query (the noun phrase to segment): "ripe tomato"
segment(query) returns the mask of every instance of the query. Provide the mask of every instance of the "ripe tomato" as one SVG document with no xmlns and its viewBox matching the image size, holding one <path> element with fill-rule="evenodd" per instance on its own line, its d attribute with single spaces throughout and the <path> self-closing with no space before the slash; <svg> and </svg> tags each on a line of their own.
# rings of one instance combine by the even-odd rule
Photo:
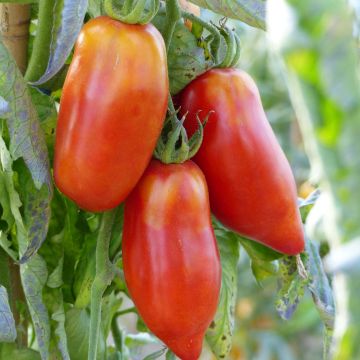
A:
<svg viewBox="0 0 360 360">
<path fill-rule="evenodd" d="M 62 94 L 56 136 L 54 167 L 55 182 L 61 191 L 76 202 L 82 208 L 92 211 L 103 211 L 115 207 L 123 201 L 136 184 L 149 162 L 164 121 L 167 106 L 168 86 L 167 67 L 165 47 L 162 36 L 153 25 L 128 25 L 104 16 L 89 21 L 82 30 L 77 42 L 73 59 L 68 72 Z"/>
<path fill-rule="evenodd" d="M 301 252 L 304 247 L 304 234 L 297 203 L 296 185 L 288 162 L 266 118 L 257 87 L 249 75 L 237 69 L 213 69 L 200 76 L 187 86 L 179 96 L 182 113 L 189 111 L 185 124 L 190 136 L 197 128 L 196 113 L 200 109 L 205 114 L 214 109 L 204 130 L 204 141 L 194 160 L 204 172 L 209 189 L 211 209 L 215 215 L 224 225 L 245 236 L 262 243 L 280 252 L 291 255 Z"/>
<path fill-rule="evenodd" d="M 178 356 L 184 360 L 195 360 L 200 356 L 204 334 L 215 314 L 218 302 L 221 280 L 221 268 L 217 246 L 211 223 L 207 188 L 204 176 L 199 168 L 191 160 L 181 164 L 165 165 L 154 159 L 136 187 L 126 201 L 123 234 L 123 260 L 125 279 L 132 298 L 144 321 L 153 333 L 157 336 Z"/>
</svg>

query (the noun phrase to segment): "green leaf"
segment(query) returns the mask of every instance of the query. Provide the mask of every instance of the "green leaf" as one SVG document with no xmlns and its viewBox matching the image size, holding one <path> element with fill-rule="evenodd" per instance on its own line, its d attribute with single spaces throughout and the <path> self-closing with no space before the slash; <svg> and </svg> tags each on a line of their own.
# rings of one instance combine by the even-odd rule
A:
<svg viewBox="0 0 360 360">
<path fill-rule="evenodd" d="M 38 115 L 41 127 L 45 135 L 45 138 L 51 160 L 53 157 L 53 150 L 55 139 L 55 131 L 57 120 L 57 112 L 55 102 L 53 98 L 43 93 L 36 88 L 30 86 L 30 93 Z"/>
<path fill-rule="evenodd" d="M 41 360 L 40 353 L 31 349 L 24 348 L 22 349 L 18 349 L 16 344 L 1 344 L 0 342 L 0 359 L 29 360 Z"/>
<path fill-rule="evenodd" d="M 191 2 L 205 9 L 208 9 L 214 12 L 219 14 L 230 18 L 239 20 L 246 23 L 251 26 L 259 28 L 264 30 L 266 26 L 266 13 L 265 15 L 266 7 L 266 1 L 264 0 L 196 0 L 191 0 Z"/>
<path fill-rule="evenodd" d="M 50 331 L 50 326 L 48 312 L 42 297 L 42 292 L 47 280 L 48 275 L 45 261 L 37 253 L 25 264 L 20 265 L 20 272 L 22 285 L 30 313 L 34 327 L 39 350 L 43 359 L 47 359 L 49 355 Z"/>
<path fill-rule="evenodd" d="M 84 247 L 82 251 L 81 255 L 76 267 L 74 280 L 73 284 L 73 288 L 74 294 L 76 298 L 75 306 L 78 308 L 84 308 L 88 306 L 90 302 L 91 296 L 91 289 L 96 273 L 96 263 L 95 259 L 96 241 L 97 237 L 95 232 L 95 234 L 88 235 L 85 239 Z"/>
<path fill-rule="evenodd" d="M 226 358 L 231 348 L 232 342 L 232 338 L 234 327 L 234 312 L 236 299 L 237 281 L 237 266 L 239 258 L 239 243 L 236 238 L 231 233 L 220 230 L 216 230 L 215 232 L 219 248 L 222 268 L 222 280 L 219 304 L 214 319 L 206 333 L 206 339 L 211 349 L 217 358 Z"/>
<path fill-rule="evenodd" d="M 88 355 L 89 338 L 90 316 L 86 309 L 79 309 L 73 308 L 68 310 L 65 315 L 66 319 L 65 324 L 65 328 L 68 341 L 68 348 L 71 359 L 87 359 Z M 102 331 L 100 333 L 98 348 L 98 355 L 97 359 L 104 360 L 105 346 L 105 340 Z"/>
<path fill-rule="evenodd" d="M 16 333 L 15 322 L 10 308 L 8 296 L 6 288 L 0 285 L 0 342 L 14 342 L 16 338 L 17 334 Z"/>
<path fill-rule="evenodd" d="M 310 211 L 313 207 L 316 202 L 319 198 L 321 193 L 319 189 L 317 189 L 311 193 L 307 198 L 301 201 L 300 200 L 299 207 L 303 223 L 305 223 L 305 222 Z"/>
<path fill-rule="evenodd" d="M 159 358 L 161 356 L 166 352 L 167 348 L 163 348 L 163 349 L 157 351 L 153 353 L 146 356 L 143 360 L 155 360 Z"/>
<path fill-rule="evenodd" d="M 250 257 L 250 258 L 254 260 L 255 259 L 266 262 L 276 260 L 284 256 L 284 255 L 273 250 L 253 240 L 248 239 L 235 234 L 242 245 Z"/>
<path fill-rule="evenodd" d="M 12 170 L 12 162 L 10 154 L 2 137 L 0 135 L 0 160 L 1 164 L 0 175 L 0 188 L 1 192 L 0 201 L 3 210 L 1 218 L 7 224 L 7 228 L 0 230 L 0 244 L 5 251 L 15 260 L 16 260 L 18 256 L 17 251 L 11 248 L 13 244 L 8 238 L 8 233 L 16 222 L 17 229 L 17 237 L 19 238 L 26 232 L 24 226 L 20 211 L 21 203 L 18 192 L 16 191 L 14 181 L 14 174 Z"/>
<path fill-rule="evenodd" d="M 134 348 L 150 344 L 156 344 L 159 342 L 158 341 L 154 336 L 149 333 L 145 332 L 138 332 L 140 333 L 132 334 L 126 334 L 125 340 L 125 344 L 128 349 Z"/>
<path fill-rule="evenodd" d="M 23 218 L 26 234 L 26 240 L 25 244 L 20 243 L 20 255 L 21 253 L 20 263 L 26 262 L 31 256 L 37 252 L 46 237 L 51 214 L 49 193 L 48 189 L 44 184 L 38 191 L 35 187 L 34 183 L 28 170 L 22 161 L 17 161 L 14 167 L 18 175 L 19 183 L 19 194 L 23 204 Z M 26 250 L 24 250 L 26 245 Z"/>
<path fill-rule="evenodd" d="M 256 279 L 259 283 L 264 280 L 277 274 L 279 269 L 278 263 L 276 261 L 272 262 L 260 260 L 255 258 L 256 259 L 252 259 L 251 264 L 252 272 Z"/>
<path fill-rule="evenodd" d="M 56 324 L 55 335 L 57 336 L 58 342 L 58 348 L 62 356 L 62 360 L 70 360 L 70 356 L 68 351 L 67 338 L 65 330 L 65 318 L 64 305 L 62 299 L 62 295 L 61 290 L 58 290 L 57 292 L 60 300 L 58 304 L 57 303 L 58 307 L 57 310 L 52 313 L 51 318 L 51 319 L 55 321 L 57 325 Z"/>
<path fill-rule="evenodd" d="M 176 25 L 168 54 L 168 67 L 170 87 L 170 91 L 172 95 L 179 93 L 182 89 L 194 79 L 209 69 L 212 65 L 211 61 L 207 60 L 203 48 L 198 47 L 197 39 L 186 27 L 183 23 L 179 22 Z M 164 23 L 165 14 L 159 13 L 153 21 L 155 26 L 162 32 Z"/>
<path fill-rule="evenodd" d="M 97 17 L 103 14 L 102 7 L 102 1 L 96 0 L 89 0 L 88 3 L 88 7 L 87 11 L 92 18 L 93 18 Z"/>
</svg>

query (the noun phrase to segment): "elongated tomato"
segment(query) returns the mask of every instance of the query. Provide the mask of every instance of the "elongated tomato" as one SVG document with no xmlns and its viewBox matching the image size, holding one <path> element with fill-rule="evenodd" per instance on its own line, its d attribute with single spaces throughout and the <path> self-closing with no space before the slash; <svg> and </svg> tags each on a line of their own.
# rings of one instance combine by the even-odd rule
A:
<svg viewBox="0 0 360 360">
<path fill-rule="evenodd" d="M 154 159 L 149 166 L 139 183 L 126 201 L 123 235 L 123 260 L 125 279 L 132 298 L 144 321 L 153 333 L 157 336 L 178 356 L 183 360 L 195 360 L 200 356 L 204 334 L 215 314 L 218 302 L 221 280 L 221 270 L 218 250 L 211 223 L 207 187 L 201 170 L 191 160 L 181 164 L 165 165 Z"/>
<path fill-rule="evenodd" d="M 204 131 L 204 141 L 194 160 L 204 172 L 209 188 L 211 209 L 217 218 L 226 226 L 247 237 L 264 244 L 280 252 L 291 255 L 301 252 L 304 247 L 304 233 L 298 208 L 295 181 L 288 162 L 266 118 L 257 87 L 249 75 L 238 69 L 213 69 L 196 79 L 185 88 L 180 96 L 181 112 L 190 111 L 184 125 L 191 136 L 197 127 L 195 114 L 199 109 L 206 113 L 212 110 L 216 112 L 210 116 Z"/>
<path fill-rule="evenodd" d="M 167 106 L 168 84 L 166 55 L 164 43 L 161 35 L 153 25 L 128 25 L 104 16 L 91 20 L 83 27 L 77 42 L 73 59 L 68 72 L 62 94 L 56 136 L 54 168 L 55 181 L 60 190 L 84 209 L 94 211 L 102 211 L 110 209 L 121 203 L 137 183 L 149 162 L 164 121 Z"/>
</svg>

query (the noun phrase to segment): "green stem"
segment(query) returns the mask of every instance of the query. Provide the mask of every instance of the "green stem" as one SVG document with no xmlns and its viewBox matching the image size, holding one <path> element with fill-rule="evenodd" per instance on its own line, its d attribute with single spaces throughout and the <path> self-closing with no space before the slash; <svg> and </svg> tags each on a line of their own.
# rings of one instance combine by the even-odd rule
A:
<svg viewBox="0 0 360 360">
<path fill-rule="evenodd" d="M 215 65 L 218 64 L 219 60 L 219 51 L 221 39 L 221 36 L 219 30 L 214 25 L 207 22 L 198 17 L 193 14 L 183 11 L 182 16 L 186 19 L 196 23 L 200 25 L 207 30 L 212 35 L 213 39 L 210 44 L 211 54 L 213 58 Z"/>
<path fill-rule="evenodd" d="M 51 32 L 54 16 L 54 0 L 40 0 L 39 5 L 38 24 L 34 41 L 30 60 L 24 77 L 27 81 L 32 82 L 36 81 L 46 72 L 49 56 L 50 54 Z"/>
<path fill-rule="evenodd" d="M 135 312 L 136 313 L 137 311 L 135 307 L 131 307 L 131 308 L 126 309 L 116 312 L 114 316 L 114 317 L 118 318 L 117 317 L 125 315 L 131 313 Z"/>
<path fill-rule="evenodd" d="M 221 28 L 220 27 L 220 32 L 223 36 L 226 43 L 226 47 L 227 47 L 225 55 L 222 61 L 218 66 L 220 68 L 226 68 L 230 67 L 236 55 L 237 43 L 233 31 L 225 27 Z"/>
<path fill-rule="evenodd" d="M 122 352 L 123 344 L 122 333 L 118 326 L 117 321 L 117 316 L 114 316 L 111 323 L 111 329 L 115 345 L 116 349 Z"/>
<path fill-rule="evenodd" d="M 181 18 L 181 12 L 179 4 L 177 0 L 166 0 L 166 21 L 164 29 L 164 37 L 167 53 L 169 49 L 176 24 Z"/>
<path fill-rule="evenodd" d="M 109 258 L 109 246 L 111 237 L 111 233 L 116 213 L 116 209 L 103 213 L 97 241 L 96 254 L 96 275 L 91 290 L 91 310 L 89 343 L 88 360 L 96 360 L 97 348 L 100 330 L 101 320 L 101 308 L 103 295 L 106 289 L 114 277 L 113 266 Z"/>
</svg>

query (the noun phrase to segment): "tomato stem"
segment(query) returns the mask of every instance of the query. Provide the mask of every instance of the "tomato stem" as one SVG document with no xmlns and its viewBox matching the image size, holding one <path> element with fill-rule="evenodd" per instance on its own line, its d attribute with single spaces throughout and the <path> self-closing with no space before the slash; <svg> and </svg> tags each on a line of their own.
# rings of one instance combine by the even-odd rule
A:
<svg viewBox="0 0 360 360">
<path fill-rule="evenodd" d="M 166 21 L 164 31 L 164 37 L 167 53 L 169 49 L 176 24 L 181 18 L 181 12 L 178 0 L 166 0 Z"/>
<path fill-rule="evenodd" d="M 213 59 L 214 64 L 217 65 L 219 62 L 219 51 L 221 40 L 221 36 L 219 31 L 216 26 L 211 23 L 209 23 L 205 21 L 193 14 L 183 11 L 182 16 L 186 19 L 198 24 L 204 28 L 211 34 L 212 40 L 210 41 L 210 45 L 211 55 Z"/>
<path fill-rule="evenodd" d="M 51 31 L 48 30 L 52 28 L 52 26 L 54 19 L 54 6 L 52 1 L 44 0 L 40 0 L 39 4 L 38 23 L 37 28 L 30 59 L 25 75 L 25 80 L 32 82 L 39 80 L 41 76 L 45 73 L 47 66 L 50 54 L 50 47 L 52 36 Z"/>
<path fill-rule="evenodd" d="M 111 234 L 116 212 L 116 209 L 114 209 L 103 213 L 97 240 L 96 253 L 96 275 L 91 290 L 91 303 L 90 326 L 88 360 L 96 360 L 97 348 L 99 336 L 101 320 L 101 307 L 103 294 L 108 286 L 111 282 L 114 276 L 113 266 L 109 258 L 109 249 Z"/>
</svg>

